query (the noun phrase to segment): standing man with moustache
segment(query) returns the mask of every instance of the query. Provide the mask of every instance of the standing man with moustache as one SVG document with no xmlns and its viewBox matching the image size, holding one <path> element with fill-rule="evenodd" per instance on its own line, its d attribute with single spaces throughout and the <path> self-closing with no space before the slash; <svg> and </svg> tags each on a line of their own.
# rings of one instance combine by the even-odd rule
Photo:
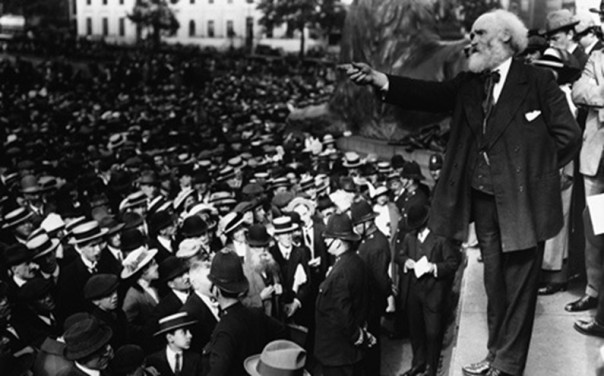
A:
<svg viewBox="0 0 604 376">
<path fill-rule="evenodd" d="M 577 153 L 580 140 L 580 130 L 552 74 L 514 60 L 527 46 L 527 30 L 518 16 L 503 10 L 496 10 L 479 16 L 472 28 L 468 72 L 462 72 L 453 79 L 441 82 L 432 82 L 384 74 L 363 63 L 344 64 L 340 67 L 357 84 L 373 86 L 385 101 L 409 109 L 452 114 L 450 138 L 439 183 L 434 194 L 429 229 L 436 234 L 462 242 L 466 236 L 469 222 L 474 219 L 484 265 L 484 280 L 488 302 L 487 312 L 488 324 L 487 356 L 482 361 L 462 367 L 464 373 L 472 375 L 521 375 L 526 364 L 535 312 L 539 271 L 542 262 L 544 241 L 558 233 L 562 225 L 562 212 L 558 169 L 568 163 Z"/>
</svg>

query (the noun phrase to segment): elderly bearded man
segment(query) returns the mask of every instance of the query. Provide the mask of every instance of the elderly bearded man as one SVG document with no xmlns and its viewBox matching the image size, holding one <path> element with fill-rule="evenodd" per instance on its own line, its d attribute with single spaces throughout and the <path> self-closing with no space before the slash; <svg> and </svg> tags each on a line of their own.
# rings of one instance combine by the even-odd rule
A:
<svg viewBox="0 0 604 376">
<path fill-rule="evenodd" d="M 441 82 L 431 82 L 387 75 L 359 62 L 340 66 L 356 84 L 372 84 L 385 101 L 409 109 L 452 114 L 450 138 L 440 180 L 434 195 L 429 229 L 436 234 L 461 241 L 466 237 L 469 221 L 474 220 L 484 263 L 484 280 L 488 301 L 488 355 L 483 361 L 463 367 L 465 374 L 520 375 L 525 367 L 534 318 L 539 270 L 542 262 L 544 241 L 557 233 L 562 225 L 562 211 L 559 191 L 560 183 L 558 170 L 576 155 L 580 139 L 580 131 L 563 95 L 550 72 L 531 67 L 512 59 L 527 46 L 527 29 L 515 15 L 501 9 L 481 15 L 472 27 L 468 72 L 461 73 L 452 80 Z"/>
</svg>

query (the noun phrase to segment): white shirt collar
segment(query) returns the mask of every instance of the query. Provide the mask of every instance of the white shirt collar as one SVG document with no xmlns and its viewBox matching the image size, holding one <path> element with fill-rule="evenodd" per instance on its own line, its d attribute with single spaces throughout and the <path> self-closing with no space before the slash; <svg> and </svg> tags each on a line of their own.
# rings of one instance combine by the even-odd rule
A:
<svg viewBox="0 0 604 376">
<path fill-rule="evenodd" d="M 425 241 L 430 232 L 429 228 L 427 227 L 424 228 L 424 229 L 419 232 L 418 232 L 417 236 L 419 241 L 422 243 Z"/>
<path fill-rule="evenodd" d="M 183 366 L 183 362 L 182 351 L 180 352 L 176 352 L 171 349 L 170 346 L 166 346 L 166 353 L 168 362 L 173 372 L 175 372 L 176 360 L 176 354 L 181 354 L 181 362 L 180 366 L 182 371 Z"/>
<path fill-rule="evenodd" d="M 595 39 L 594 42 L 593 42 L 586 48 L 585 49 L 586 54 L 590 54 L 597 43 L 598 41 L 598 39 Z"/>
<path fill-rule="evenodd" d="M 76 367 L 88 375 L 93 376 L 100 376 L 100 371 L 91 369 L 77 362 L 75 362 Z"/>
<path fill-rule="evenodd" d="M 28 280 L 26 280 L 16 275 L 13 275 L 13 279 L 14 281 L 18 287 L 22 287 Z"/>
<path fill-rule="evenodd" d="M 207 296 L 196 291 L 195 292 L 195 293 L 206 305 L 210 310 L 216 319 L 218 322 L 219 320 L 219 309 L 218 304 L 212 301 L 210 297 Z"/>
<path fill-rule="evenodd" d="M 239 257 L 245 257 L 245 255 L 247 252 L 247 244 L 244 242 L 239 242 L 235 240 L 234 239 L 232 243 L 235 251 Z"/>
<path fill-rule="evenodd" d="M 172 289 L 172 290 L 179 300 L 184 304 L 188 296 L 188 294 L 177 290 L 176 289 Z"/>
<path fill-rule="evenodd" d="M 117 248 L 107 245 L 108 250 L 110 251 L 116 260 L 122 260 L 123 258 L 123 254 L 121 250 Z"/>
<path fill-rule="evenodd" d="M 278 247 L 281 253 L 286 260 L 288 260 L 291 254 L 293 247 L 293 246 L 287 248 L 280 244 L 281 243 L 276 243 L 278 244 Z"/>
<path fill-rule="evenodd" d="M 159 243 L 165 248 L 171 252 L 172 252 L 172 247 L 170 239 L 163 236 L 158 236 L 157 238 Z"/>
<path fill-rule="evenodd" d="M 92 269 L 96 268 L 96 264 L 98 263 L 94 262 L 94 263 L 87 259 L 84 255 L 80 254 L 80 257 L 83 263 L 88 269 Z"/>
<path fill-rule="evenodd" d="M 498 71 L 500 78 L 499 82 L 494 85 L 493 90 L 493 97 L 495 104 L 498 100 L 502 90 L 511 66 L 512 58 L 510 57 L 492 71 Z"/>
</svg>

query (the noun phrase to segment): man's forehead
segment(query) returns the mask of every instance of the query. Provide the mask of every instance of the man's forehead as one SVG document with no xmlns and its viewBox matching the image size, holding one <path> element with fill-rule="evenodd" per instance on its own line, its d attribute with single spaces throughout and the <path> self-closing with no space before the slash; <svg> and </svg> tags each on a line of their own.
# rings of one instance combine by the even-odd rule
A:
<svg viewBox="0 0 604 376">
<path fill-rule="evenodd" d="M 481 16 L 473 23 L 472 30 L 474 32 L 482 30 L 483 31 L 488 31 L 494 29 L 495 26 L 493 16 L 490 14 L 486 14 Z"/>
</svg>

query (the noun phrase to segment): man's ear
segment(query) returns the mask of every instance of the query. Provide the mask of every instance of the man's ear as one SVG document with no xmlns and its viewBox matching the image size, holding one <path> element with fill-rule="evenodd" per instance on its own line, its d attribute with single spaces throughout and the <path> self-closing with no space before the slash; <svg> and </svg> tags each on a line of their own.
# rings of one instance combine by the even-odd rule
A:
<svg viewBox="0 0 604 376">
<path fill-rule="evenodd" d="M 501 40 L 506 43 L 509 43 L 511 39 L 511 36 L 508 31 L 501 31 L 500 36 Z"/>
</svg>

